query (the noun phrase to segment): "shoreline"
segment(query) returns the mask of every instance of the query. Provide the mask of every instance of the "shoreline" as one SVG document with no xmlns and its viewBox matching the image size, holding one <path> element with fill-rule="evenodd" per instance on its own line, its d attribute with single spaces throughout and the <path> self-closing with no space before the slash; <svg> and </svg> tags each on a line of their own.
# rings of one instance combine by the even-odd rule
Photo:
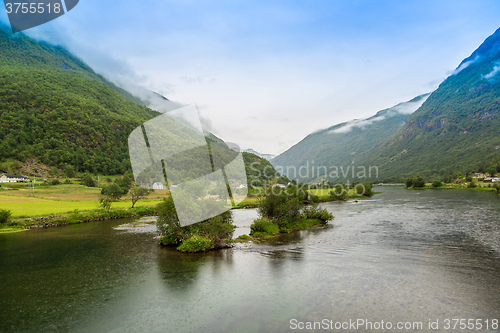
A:
<svg viewBox="0 0 500 333">
<path fill-rule="evenodd" d="M 56 215 L 38 216 L 15 218 L 3 228 L 0 228 L 0 233 L 4 234 L 8 233 L 12 233 L 35 229 L 55 227 L 65 226 L 73 224 L 87 223 L 124 218 L 129 218 L 145 216 L 152 216 L 156 214 L 156 205 L 152 206 L 140 206 L 132 208 L 112 208 L 109 210 L 102 209 L 82 210 L 77 210 Z M 326 202 L 357 200 L 367 197 L 353 194 L 344 200 L 328 197 L 330 196 L 318 196 L 319 203 Z M 259 199 L 255 200 L 244 201 L 231 209 L 250 209 L 259 207 Z M 376 195 L 378 192 L 374 192 Z"/>
<path fill-rule="evenodd" d="M 79 211 L 77 210 L 63 214 L 46 216 L 15 218 L 5 227 L 0 229 L 0 233 L 11 233 L 35 229 L 55 227 L 65 226 L 75 224 L 94 222 L 124 218 L 129 218 L 145 216 L 152 216 L 156 214 L 156 206 L 140 206 L 133 208 L 113 208 L 109 210 L 99 209 L 83 211 Z"/>
</svg>

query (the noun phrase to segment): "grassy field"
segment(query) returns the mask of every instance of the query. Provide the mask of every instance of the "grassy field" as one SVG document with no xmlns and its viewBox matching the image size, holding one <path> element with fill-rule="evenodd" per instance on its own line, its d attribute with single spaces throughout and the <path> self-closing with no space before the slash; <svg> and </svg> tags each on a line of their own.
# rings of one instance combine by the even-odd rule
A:
<svg viewBox="0 0 500 333">
<path fill-rule="evenodd" d="M 91 210 L 99 208 L 100 189 L 86 187 L 82 185 L 70 184 L 65 185 L 45 186 L 36 186 L 35 191 L 35 197 L 30 197 L 29 189 L 25 186 L 2 186 L 0 193 L 0 209 L 6 209 L 11 211 L 13 218 L 37 216 L 42 216 L 53 215 L 70 212 L 77 210 Z M 156 191 L 148 196 L 146 200 L 142 200 L 136 203 L 136 206 L 153 206 L 160 202 L 167 194 L 167 190 Z M 127 208 L 132 206 L 129 194 L 117 202 L 111 204 L 111 208 Z"/>
</svg>

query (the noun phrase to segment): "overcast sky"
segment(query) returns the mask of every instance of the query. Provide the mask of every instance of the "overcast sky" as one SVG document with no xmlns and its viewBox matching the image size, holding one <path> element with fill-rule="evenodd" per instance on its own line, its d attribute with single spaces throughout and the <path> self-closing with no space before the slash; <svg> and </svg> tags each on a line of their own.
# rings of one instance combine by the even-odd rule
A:
<svg viewBox="0 0 500 333">
<path fill-rule="evenodd" d="M 289 148 L 311 132 L 356 118 L 365 118 L 383 109 L 433 90 L 500 25 L 500 4 L 499 0 L 451 1 L 435 0 L 395 1 L 373 0 L 242 1 L 164 0 L 80 0 L 79 4 L 67 14 L 47 24 L 25 31 L 32 37 L 49 40 L 65 45 L 99 72 L 122 84 L 136 84 L 160 93 L 172 100 L 185 104 L 196 104 L 206 126 L 218 136 L 243 148 L 253 148 L 259 152 L 277 154 Z M 6 14 L 2 9 L 0 19 L 6 23 Z"/>
</svg>

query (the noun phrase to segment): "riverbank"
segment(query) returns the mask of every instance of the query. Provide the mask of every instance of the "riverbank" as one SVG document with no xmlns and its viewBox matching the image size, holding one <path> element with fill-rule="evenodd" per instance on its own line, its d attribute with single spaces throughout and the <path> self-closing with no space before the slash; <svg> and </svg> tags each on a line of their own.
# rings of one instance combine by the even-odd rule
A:
<svg viewBox="0 0 500 333">
<path fill-rule="evenodd" d="M 474 182 L 475 185 L 470 186 L 470 183 L 458 184 L 443 184 L 437 187 L 431 184 L 427 184 L 423 187 L 415 188 L 410 188 L 417 190 L 427 189 L 436 190 L 463 190 L 480 191 L 496 193 L 500 193 L 495 187 L 494 189 L 494 184 L 490 183 Z"/>
<path fill-rule="evenodd" d="M 236 240 L 235 238 L 234 243 L 246 243 L 252 241 L 257 242 L 261 242 L 267 240 L 273 239 L 279 237 L 280 235 L 292 233 L 301 230 L 311 229 L 320 227 L 324 226 L 329 222 L 319 219 L 301 219 L 294 221 L 294 223 L 289 225 L 285 231 L 285 229 L 281 230 L 277 228 L 273 230 L 253 232 L 249 235 L 240 235 Z"/>
<path fill-rule="evenodd" d="M 72 224 L 76 224 L 124 218 L 147 216 L 156 215 L 156 207 L 140 206 L 141 207 L 129 208 L 112 208 L 108 210 L 102 209 L 83 211 L 76 210 L 72 212 L 63 214 L 47 216 L 22 218 L 14 219 L 1 229 L 0 227 L 0 233 L 6 233 L 17 232 L 32 229 L 53 227 L 64 226 Z"/>
<path fill-rule="evenodd" d="M 331 196 L 330 193 L 333 190 L 329 188 L 325 188 L 321 189 L 312 189 L 308 190 L 309 193 L 314 195 L 314 197 L 309 199 L 308 203 L 320 203 L 324 202 L 345 201 L 351 200 L 366 199 L 367 196 L 355 193 L 354 190 L 350 190 L 348 194 L 342 197 L 335 195 Z M 234 209 L 258 208 L 263 197 L 248 197 L 232 209 Z M 373 192 L 370 194 L 374 195 L 382 192 Z"/>
<path fill-rule="evenodd" d="M 164 195 L 168 195 L 159 190 L 145 200 L 138 201 L 135 208 L 128 208 L 131 204 L 128 197 L 113 203 L 110 210 L 99 208 L 99 190 L 95 188 L 89 188 L 82 185 L 72 184 L 65 184 L 53 186 L 42 186 L 37 189 L 37 197 L 29 197 L 29 190 L 23 185 L 2 188 L 0 192 L 0 209 L 10 210 L 13 218 L 6 224 L 0 227 L 0 233 L 18 232 L 31 229 L 52 227 L 114 219 L 145 216 L 156 214 L 156 205 L 162 201 Z M 341 201 L 362 199 L 367 197 L 351 192 L 344 198 L 329 195 L 330 189 L 312 189 L 308 192 L 314 195 L 311 202 L 320 202 Z M 259 208 L 261 197 L 248 197 L 237 206 L 232 209 L 238 209 Z"/>
</svg>

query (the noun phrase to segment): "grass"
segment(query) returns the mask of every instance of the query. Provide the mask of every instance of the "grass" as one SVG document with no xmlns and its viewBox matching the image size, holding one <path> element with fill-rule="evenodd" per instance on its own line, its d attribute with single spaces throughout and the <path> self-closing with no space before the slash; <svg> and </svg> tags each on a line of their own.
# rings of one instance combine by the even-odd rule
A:
<svg viewBox="0 0 500 333">
<path fill-rule="evenodd" d="M 323 188 L 321 189 L 310 189 L 309 191 L 310 193 L 315 195 L 319 197 L 321 197 L 325 196 L 329 197 L 329 192 L 333 190 L 328 188 Z"/>
<path fill-rule="evenodd" d="M 249 208 L 258 207 L 259 205 L 259 198 L 253 197 L 247 197 L 234 208 Z"/>
<path fill-rule="evenodd" d="M 256 231 L 252 230 L 250 235 L 242 235 L 237 238 L 234 242 L 242 243 L 247 242 L 253 240 L 261 240 L 276 237 L 284 233 L 288 233 L 300 230 L 313 228 L 326 225 L 328 221 L 324 221 L 319 219 L 308 219 L 300 218 L 302 219 L 297 219 L 291 223 L 285 228 L 280 228 L 276 225 L 272 225 L 276 228 L 262 228 L 262 230 Z"/>
<path fill-rule="evenodd" d="M 496 192 L 496 189 L 492 187 L 494 183 L 490 183 L 476 182 L 475 180 L 477 187 L 473 188 L 469 188 L 468 185 L 462 184 L 455 184 L 447 183 L 442 185 L 442 186 L 435 188 L 430 184 L 426 184 L 425 187 L 416 189 L 449 189 L 468 190 L 481 191 Z M 488 186 L 491 185 L 491 187 Z M 467 184 L 469 183 L 468 181 Z"/>
<path fill-rule="evenodd" d="M 13 218 L 54 215 L 71 212 L 75 210 L 96 210 L 99 206 L 100 189 L 86 187 L 82 185 L 70 184 L 47 186 L 36 186 L 35 191 L 35 197 L 29 197 L 29 189 L 25 186 L 14 185 L 14 186 L 3 185 L 0 192 L 0 209 L 6 209 L 11 211 Z M 153 192 L 146 200 L 141 200 L 136 203 L 136 206 L 154 206 L 160 202 L 166 194 L 166 190 Z M 129 194 L 117 202 L 111 204 L 111 208 L 128 208 L 132 205 Z"/>
<path fill-rule="evenodd" d="M 99 208 L 99 200 L 71 200 L 49 199 L 37 198 L 20 196 L 6 195 L 2 193 L 0 196 L 0 209 L 6 209 L 11 211 L 13 218 L 36 216 L 40 216 L 55 215 L 63 213 L 73 212 L 75 210 L 94 210 Z M 131 201 L 120 200 L 122 201 L 114 202 L 111 205 L 112 208 L 128 208 L 132 206 Z M 135 207 L 146 206 L 154 206 L 162 200 L 142 200 L 136 203 Z"/>
</svg>

